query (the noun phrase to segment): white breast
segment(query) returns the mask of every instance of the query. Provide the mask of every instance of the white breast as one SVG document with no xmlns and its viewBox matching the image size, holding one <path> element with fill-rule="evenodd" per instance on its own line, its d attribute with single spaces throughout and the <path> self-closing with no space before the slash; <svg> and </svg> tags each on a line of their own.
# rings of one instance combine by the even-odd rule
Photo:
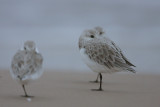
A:
<svg viewBox="0 0 160 107">
<path fill-rule="evenodd" d="M 95 72 L 100 73 L 112 73 L 113 71 L 104 66 L 97 63 L 90 59 L 86 53 L 85 52 L 85 48 L 81 48 L 80 51 L 80 53 L 84 62 L 88 65 L 89 68 Z"/>
</svg>

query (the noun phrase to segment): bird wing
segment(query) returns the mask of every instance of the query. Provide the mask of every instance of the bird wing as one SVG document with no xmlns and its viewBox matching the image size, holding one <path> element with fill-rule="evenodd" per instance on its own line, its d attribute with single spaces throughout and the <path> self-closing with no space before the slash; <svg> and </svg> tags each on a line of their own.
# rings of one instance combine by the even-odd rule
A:
<svg viewBox="0 0 160 107">
<path fill-rule="evenodd" d="M 21 50 L 17 52 L 14 56 L 12 60 L 11 66 L 12 72 L 14 77 L 17 78 L 22 79 L 23 77 L 28 71 L 26 71 L 25 66 L 25 62 L 26 64 L 25 59 L 25 54 L 26 54 L 24 50 Z"/>
<path fill-rule="evenodd" d="M 42 67 L 43 59 L 42 55 L 41 54 L 36 52 L 34 55 L 34 64 L 33 64 L 35 69 L 33 73 L 32 71 L 32 74 L 39 71 Z"/>
<path fill-rule="evenodd" d="M 136 67 L 136 66 L 131 63 L 124 55 L 120 48 L 117 46 L 116 45 L 112 40 L 112 44 L 115 49 L 120 52 L 121 55 L 124 60 L 125 60 L 126 64 L 128 64 L 128 65 Z"/>
<path fill-rule="evenodd" d="M 26 70 L 27 72 L 28 70 L 27 74 L 28 73 L 27 75 L 31 77 L 30 78 L 34 79 L 35 78 L 33 77 L 38 78 L 38 76 L 42 67 L 43 58 L 41 54 L 34 51 L 30 51 L 32 52 L 28 52 L 26 55 L 26 60 L 25 58 L 26 66 L 25 64 Z"/>
<path fill-rule="evenodd" d="M 89 42 L 85 47 L 86 49 L 86 53 L 89 57 L 92 60 L 96 62 L 101 65 L 103 65 L 110 69 L 115 68 L 113 67 L 117 67 L 125 70 L 134 71 L 130 66 L 131 65 L 127 64 L 126 59 L 124 59 L 124 55 L 121 52 L 116 46 L 112 44 L 113 42 L 111 41 L 103 42 L 99 40 L 95 41 L 97 42 L 93 41 Z"/>
<path fill-rule="evenodd" d="M 41 54 L 34 52 L 26 52 L 23 50 L 19 51 L 14 55 L 14 56 L 12 60 L 12 64 L 11 67 L 13 75 L 13 77 L 21 79 L 21 80 L 32 76 L 34 74 L 41 69 L 42 65 L 43 58 L 42 58 Z"/>
</svg>

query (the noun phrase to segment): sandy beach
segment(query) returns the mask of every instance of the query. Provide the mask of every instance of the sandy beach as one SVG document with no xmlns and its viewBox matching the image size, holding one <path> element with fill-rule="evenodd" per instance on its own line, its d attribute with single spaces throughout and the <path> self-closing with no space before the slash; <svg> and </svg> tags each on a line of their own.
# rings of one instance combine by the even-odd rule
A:
<svg viewBox="0 0 160 107">
<path fill-rule="evenodd" d="M 66 71 L 68 72 L 58 71 L 45 71 L 41 78 L 27 86 L 26 85 L 26 89 L 29 95 L 36 96 L 29 101 L 27 99 L 20 96 L 24 94 L 22 88 L 17 82 L 12 79 L 8 70 L 0 70 L 0 107 L 160 107 L 160 75 L 152 74 L 143 74 L 121 73 L 109 75 L 105 74 L 103 76 L 103 87 L 104 91 L 100 92 L 91 91 L 90 89 L 97 88 L 100 86 L 96 83 L 90 83 L 89 81 L 96 79 L 96 74 L 92 72 L 76 72 L 72 71 L 72 72 Z"/>
</svg>

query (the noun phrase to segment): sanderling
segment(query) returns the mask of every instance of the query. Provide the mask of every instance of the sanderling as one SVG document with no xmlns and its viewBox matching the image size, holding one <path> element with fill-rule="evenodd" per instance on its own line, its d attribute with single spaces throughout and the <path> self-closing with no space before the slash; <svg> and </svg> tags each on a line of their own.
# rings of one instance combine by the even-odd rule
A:
<svg viewBox="0 0 160 107">
<path fill-rule="evenodd" d="M 43 73 L 42 66 L 43 58 L 41 54 L 37 52 L 39 51 L 37 49 L 34 42 L 32 41 L 26 41 L 24 44 L 24 49 L 20 50 L 18 50 L 18 51 L 14 56 L 11 63 L 11 71 L 10 69 L 11 74 L 14 79 L 19 80 L 17 81 L 21 84 L 25 94 L 24 97 L 32 97 L 28 95 L 25 88 L 25 85 L 29 83 L 29 81 L 39 78 L 42 74 Z"/>
<path fill-rule="evenodd" d="M 82 33 L 79 39 L 79 48 L 81 56 L 84 61 L 92 71 L 93 71 L 99 74 L 98 75 L 97 78 L 95 82 L 98 82 L 98 77 L 100 77 L 100 84 L 99 89 L 91 89 L 97 91 L 102 91 L 102 73 L 112 73 L 122 71 L 129 71 L 135 73 L 135 71 L 131 66 L 135 67 L 124 55 L 119 47 L 112 41 L 107 37 L 106 38 L 106 34 L 104 31 L 101 27 L 95 27 L 94 29 L 86 30 Z"/>
</svg>

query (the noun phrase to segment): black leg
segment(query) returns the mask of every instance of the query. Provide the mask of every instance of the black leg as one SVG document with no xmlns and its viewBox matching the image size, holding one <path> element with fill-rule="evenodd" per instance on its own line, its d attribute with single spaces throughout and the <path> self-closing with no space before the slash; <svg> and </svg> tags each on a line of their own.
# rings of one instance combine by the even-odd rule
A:
<svg viewBox="0 0 160 107">
<path fill-rule="evenodd" d="M 25 87 L 24 83 L 22 86 L 22 87 L 24 91 L 25 94 L 24 97 L 28 97 Z"/>
<path fill-rule="evenodd" d="M 100 74 L 99 72 L 95 81 L 89 81 L 92 83 L 98 83 L 99 82 L 98 79 L 100 75 Z"/>
<path fill-rule="evenodd" d="M 103 91 L 102 86 L 102 75 L 103 74 L 99 73 L 100 79 L 100 84 L 99 89 L 92 89 L 92 91 Z"/>
<path fill-rule="evenodd" d="M 100 72 L 100 85 L 99 90 L 102 91 L 102 74 Z"/>
<path fill-rule="evenodd" d="M 27 91 L 26 93 L 25 85 L 23 83 L 22 87 L 24 91 L 25 95 L 21 97 L 27 97 L 25 98 L 32 97 L 34 96 L 28 96 Z"/>
</svg>

